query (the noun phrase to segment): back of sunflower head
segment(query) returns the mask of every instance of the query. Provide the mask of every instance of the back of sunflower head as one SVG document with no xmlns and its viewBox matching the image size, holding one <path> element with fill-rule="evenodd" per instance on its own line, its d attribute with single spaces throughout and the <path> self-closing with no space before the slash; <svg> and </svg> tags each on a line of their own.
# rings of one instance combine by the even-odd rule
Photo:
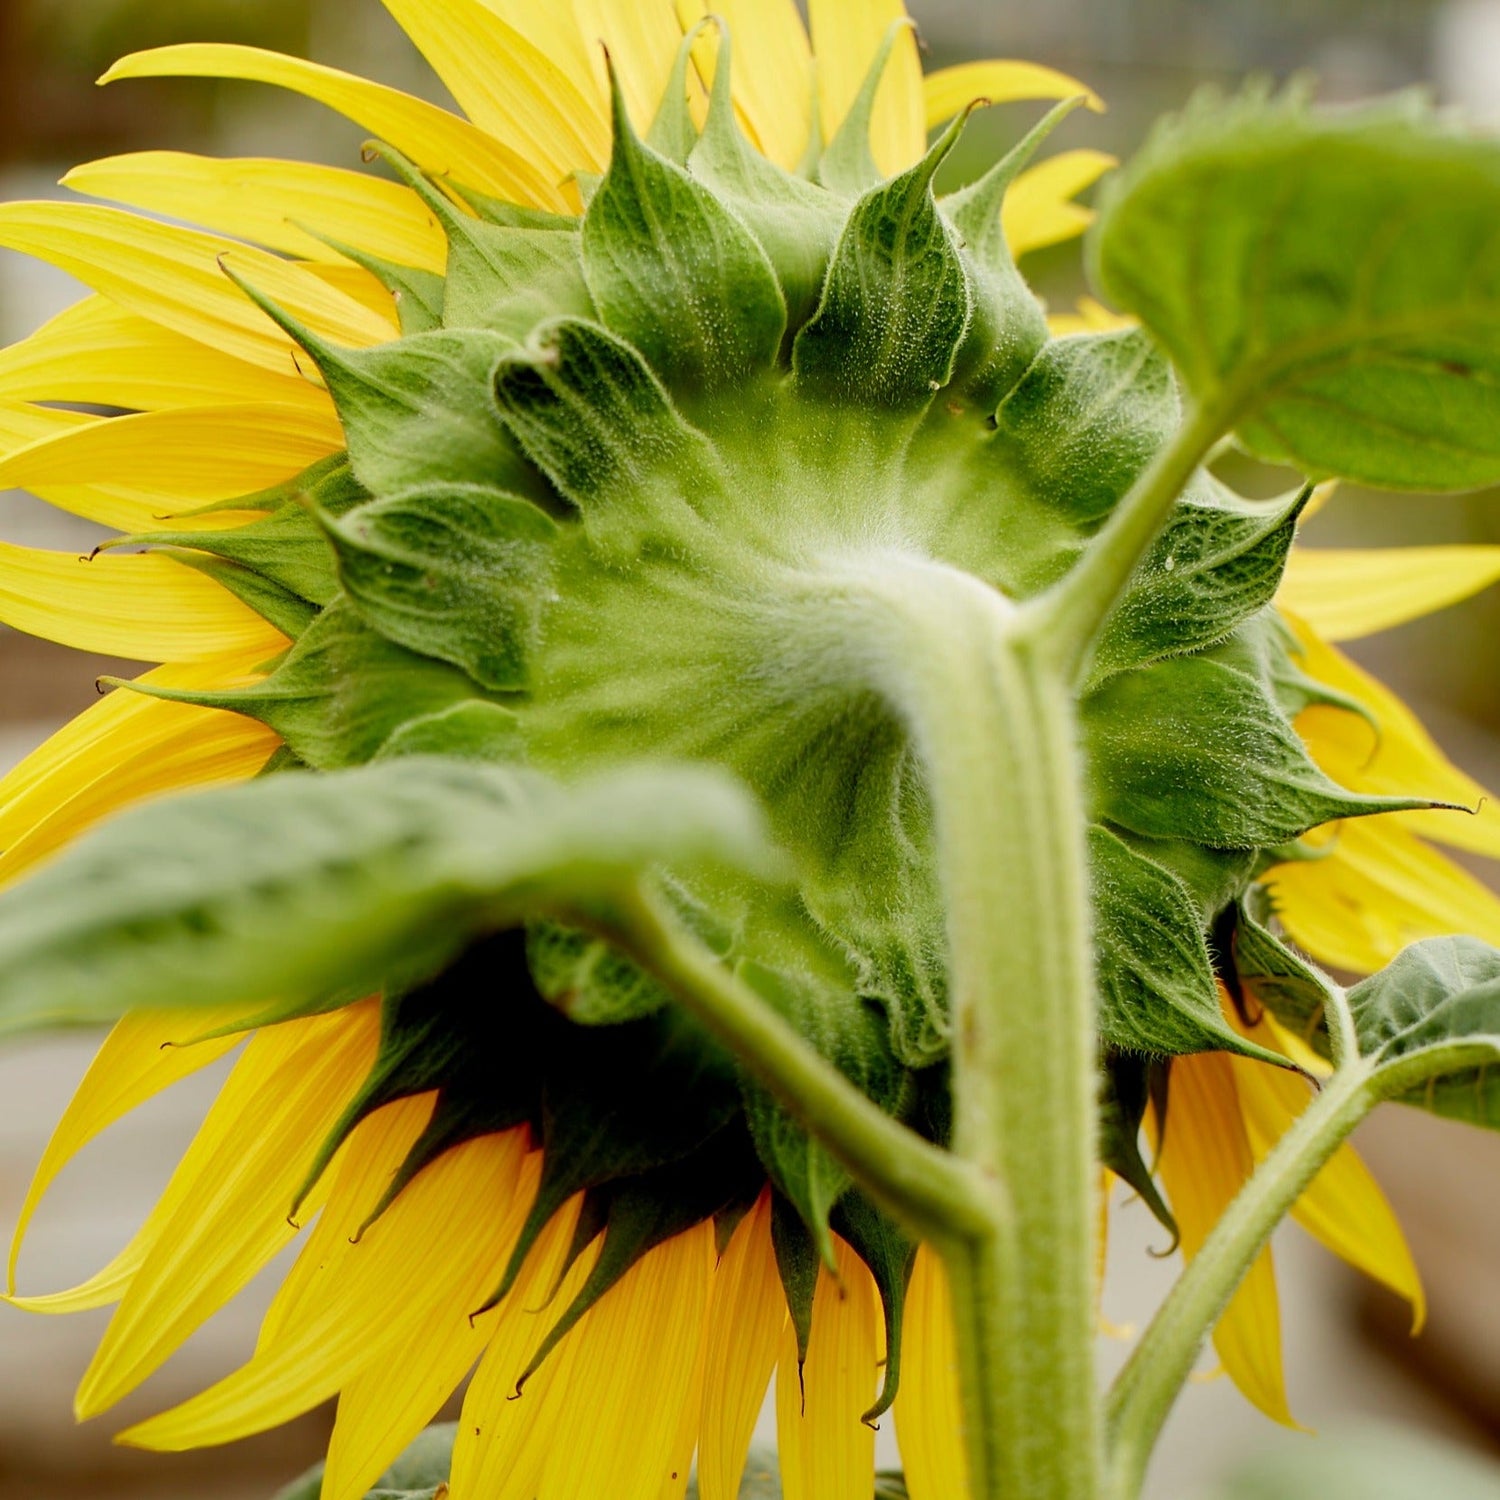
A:
<svg viewBox="0 0 1500 1500">
<path fill-rule="evenodd" d="M 1320 771 L 1291 724 L 1308 706 L 1352 707 L 1303 669 L 1301 644 L 1271 608 L 1310 489 L 1265 503 L 1239 498 L 1203 464 L 1224 434 L 1312 476 L 1453 489 L 1500 477 L 1492 451 L 1411 456 L 1384 436 L 1403 389 L 1371 351 L 1429 356 L 1456 382 L 1496 363 L 1488 316 L 1462 327 L 1433 276 L 1316 257 L 1272 242 L 1271 170 L 1309 218 L 1382 219 L 1361 163 L 1426 213 L 1434 170 L 1467 184 L 1476 222 L 1500 204 L 1494 161 L 1405 106 L 1329 121 L 1294 96 L 1205 102 L 1155 140 L 1110 197 L 1093 249 L 1098 281 L 1143 322 L 1057 337 L 1013 262 L 1001 219 L 1007 189 L 1072 104 L 1062 105 L 984 177 L 944 197 L 934 189 L 968 111 L 910 169 L 885 177 L 870 152 L 870 117 L 903 22 L 892 27 L 847 117 L 795 172 L 763 156 L 741 128 L 728 28 L 704 23 L 684 38 L 667 93 L 643 138 L 614 71 L 608 170 L 572 180 L 577 214 L 499 202 L 380 143 L 370 149 L 420 198 L 448 242 L 443 276 L 337 246 L 395 296 L 400 337 L 354 350 L 319 334 L 230 254 L 222 268 L 297 344 L 301 372 L 331 396 L 347 449 L 282 488 L 231 502 L 250 524 L 132 536 L 205 569 L 289 639 L 285 653 L 238 687 L 137 689 L 261 721 L 283 746 L 256 786 L 125 817 L 0 904 L 0 1005 L 21 1024 L 187 1002 L 244 1008 L 244 1026 L 291 1022 L 380 992 L 379 1046 L 325 1138 L 310 1143 L 299 1206 L 380 1110 L 431 1095 L 435 1111 L 358 1227 L 375 1224 L 428 1167 L 467 1142 L 523 1130 L 541 1153 L 539 1179 L 480 1312 L 500 1306 L 565 1208 L 577 1215 L 566 1263 L 601 1248 L 517 1373 L 521 1386 L 646 1255 L 711 1223 L 723 1248 L 760 1204 L 801 1360 L 846 1252 L 868 1268 L 884 1315 L 884 1374 L 868 1422 L 898 1397 L 904 1311 L 920 1237 L 963 1266 L 974 1245 L 1037 1236 L 999 1275 L 1080 1292 L 1055 1318 L 1041 1293 L 1014 1312 L 1038 1366 L 1004 1376 L 981 1355 L 995 1329 L 968 1325 L 969 1468 L 986 1495 L 1010 1494 L 1026 1445 L 979 1436 L 1034 1421 L 1063 1343 L 1092 1322 L 1089 1231 L 1061 1238 L 1052 1198 L 1085 1205 L 1095 1150 L 1172 1222 L 1136 1138 L 1174 1058 L 1218 1051 L 1288 1067 L 1285 1033 L 1252 1025 L 1256 997 L 1327 1056 L 1363 1067 L 1360 1100 L 1416 1088 L 1410 1041 L 1392 1038 L 1379 991 L 1346 1001 L 1272 934 L 1258 881 L 1329 822 L 1436 806 L 1419 787 L 1357 794 Z M 1090 1447 L 1026 1493 L 1086 1500 L 1100 1460 Z M 1431 1065 L 1449 1079 L 1474 1063 L 1466 1051 Z"/>
</svg>

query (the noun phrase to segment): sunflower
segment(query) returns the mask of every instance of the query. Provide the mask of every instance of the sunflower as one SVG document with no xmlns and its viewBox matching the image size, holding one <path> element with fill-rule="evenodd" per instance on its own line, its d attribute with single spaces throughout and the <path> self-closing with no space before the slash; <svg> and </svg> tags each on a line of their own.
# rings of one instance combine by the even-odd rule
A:
<svg viewBox="0 0 1500 1500">
<path fill-rule="evenodd" d="M 526 294 L 486 313 L 513 346 L 577 291 L 556 255 L 639 132 L 664 159 L 714 118 L 774 168 L 810 224 L 825 210 L 805 179 L 825 142 L 854 180 L 905 182 L 929 155 L 928 134 L 980 98 L 1096 100 L 1078 83 L 1030 63 L 979 62 L 925 76 L 900 0 L 812 0 L 810 39 L 791 0 L 725 0 L 718 46 L 699 5 L 610 0 L 385 0 L 468 118 L 328 67 L 235 45 L 177 46 L 123 59 L 105 79 L 193 75 L 261 82 L 310 96 L 362 124 L 398 179 L 295 163 L 146 153 L 81 166 L 64 181 L 78 192 L 205 228 L 70 201 L 0 207 L 0 243 L 71 271 L 95 294 L 0 356 L 0 480 L 123 534 L 91 559 L 0 548 L 0 621 L 71 646 L 156 664 L 71 723 L 0 784 L 0 878 L 13 879 L 110 813 L 168 791 L 247 779 L 290 762 L 328 769 L 366 762 L 392 737 L 431 725 L 494 736 L 519 668 L 490 636 L 428 653 L 394 723 L 379 698 L 345 688 L 399 676 L 428 643 L 414 609 L 377 641 L 343 595 L 398 572 L 434 517 L 403 511 L 403 463 L 447 410 L 369 362 L 413 339 L 434 351 L 479 259 L 495 278 L 493 227 L 528 255 Z M 11 1264 L 42 1194 L 74 1153 L 142 1100 L 240 1046 L 230 1078 L 156 1208 L 120 1256 L 80 1288 L 15 1302 L 48 1313 L 119 1304 L 76 1400 L 86 1419 L 127 1395 L 299 1234 L 304 1244 L 241 1371 L 122 1437 L 159 1450 L 228 1442 L 339 1397 L 324 1500 L 358 1497 L 471 1373 L 452 1464 L 454 1497 L 681 1496 L 695 1458 L 704 1500 L 733 1497 L 773 1371 L 784 1487 L 791 1500 L 866 1500 L 877 1417 L 892 1406 L 911 1495 L 938 1500 L 964 1488 L 952 1330 L 943 1273 L 764 1108 L 747 1124 L 733 1067 L 659 1006 L 647 980 L 575 932 L 543 927 L 487 940 L 429 984 L 315 1014 L 135 1012 L 118 1024 L 58 1128 L 24 1206 Z M 1262 647 L 1300 665 L 1303 734 L 1334 782 L 1316 782 L 1321 824 L 1339 820 L 1327 858 L 1277 865 L 1266 877 L 1287 930 L 1318 957 L 1356 968 L 1409 934 L 1425 888 L 1396 857 L 1409 846 L 1450 888 L 1466 879 L 1424 842 L 1450 830 L 1418 808 L 1360 855 L 1374 811 L 1473 798 L 1403 708 L 1339 657 L 1318 630 L 1340 606 L 1357 622 L 1380 612 L 1354 561 L 1293 564 L 1286 598 L 1297 637 L 1267 629 Z M 1159 1166 L 1187 1250 L 1300 1107 L 1299 1082 L 1256 1060 L 1298 1043 L 1232 1003 L 1199 1021 L 1198 1054 L 1176 1060 Z M 561 400 L 559 344 L 515 372 L 510 419 L 534 468 L 495 447 L 484 462 L 508 466 L 502 574 L 540 564 L 592 469 L 547 447 L 542 400 Z M 1338 1251 L 1421 1305 L 1409 1257 L 1380 1192 L 1346 1150 L 1307 1191 L 1303 1220 Z M 1089 216 L 1073 199 L 1111 165 L 1101 152 L 1075 151 L 1007 167 L 997 277 L 1023 252 L 1079 234 Z M 923 932 L 892 954 L 871 939 L 869 914 L 825 901 L 800 963 L 843 977 L 856 953 L 860 995 L 927 994 Z M 1220 1354 L 1252 1400 L 1285 1415 L 1269 1258 L 1220 1324 Z M 940 1027 L 914 1004 L 863 1085 L 938 1137 Z M 1202 861 L 1149 827 L 1103 841 L 1101 858 L 1183 860 L 1168 877 L 1190 914 L 1249 860 Z M 588 720 L 631 743 L 618 677 L 590 676 L 578 622 L 556 669 Z M 1068 400 L 1068 359 L 1146 360 L 1085 306 L 1053 374 Z M 665 590 L 653 615 L 665 664 L 627 689 L 671 693 L 691 654 Z M 1051 523 L 1013 583 L 1035 590 L 1075 544 Z M 1018 353 L 997 334 L 975 383 L 1014 384 L 1046 338 Z M 467 997 L 500 974 L 517 1000 L 503 1039 Z M 523 654 L 540 605 L 518 584 L 498 634 Z M 370 446 L 367 422 L 404 402 L 430 427 Z M 786 303 L 809 302 L 808 266 L 773 244 Z M 1256 519 L 1238 548 L 1285 546 L 1286 515 Z M 611 574 L 603 567 L 579 589 L 608 632 Z M 1424 931 L 1491 926 L 1460 913 L 1427 899 Z M 564 759 L 570 733 L 538 714 L 533 744 Z M 450 476 L 443 526 L 460 526 L 473 485 Z M 710 935 L 722 915 L 684 891 L 683 905 Z M 1438 585 L 1405 597 L 1408 615 L 1449 600 Z M 696 400 L 704 369 L 678 367 L 678 396 Z M 1383 730 L 1376 755 L 1349 748 L 1372 721 Z M 578 1026 L 596 1002 L 621 1026 Z M 968 517 L 952 515 L 952 546 L 971 543 Z M 591 333 L 588 358 L 627 357 Z M 125 416 L 81 416 L 66 404 L 116 407 Z"/>
</svg>

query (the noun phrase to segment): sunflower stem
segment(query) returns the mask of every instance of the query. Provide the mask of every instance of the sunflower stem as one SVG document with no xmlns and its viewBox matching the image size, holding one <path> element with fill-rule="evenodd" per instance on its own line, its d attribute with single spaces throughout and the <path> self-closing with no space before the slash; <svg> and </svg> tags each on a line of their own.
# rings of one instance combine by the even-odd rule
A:
<svg viewBox="0 0 1500 1500">
<path fill-rule="evenodd" d="M 1004 1199 L 982 1174 L 888 1116 L 800 1036 L 797 1031 L 686 930 L 656 894 L 642 884 L 626 897 L 617 919 L 602 925 L 601 933 L 643 965 L 711 1032 L 730 1049 L 882 1204 L 926 1237 L 941 1233 L 986 1236 L 1006 1219 Z"/>
<path fill-rule="evenodd" d="M 972 1500 L 1095 1500 L 1103 1461 L 1093 1362 L 1095 1323 L 1095 1008 L 1079 763 L 1071 688 L 1018 626 L 1028 617 L 1000 593 L 967 573 L 905 554 L 879 554 L 821 568 L 808 587 L 808 612 L 827 634 L 817 645 L 885 698 L 906 719 L 933 800 L 949 949 L 956 1154 L 1002 1186 L 1012 1213 L 979 1235 L 951 1228 L 934 1239 L 949 1271 L 958 1340 Z"/>
<path fill-rule="evenodd" d="M 1108 1500 L 1137 1500 L 1160 1431 L 1208 1336 L 1273 1231 L 1350 1133 L 1382 1096 L 1370 1064 L 1354 1056 L 1333 1077 L 1247 1181 L 1163 1303 L 1116 1380 L 1108 1398 Z"/>
<path fill-rule="evenodd" d="M 1233 405 L 1227 396 L 1220 401 L 1188 409 L 1175 437 L 1157 454 L 1076 565 L 1055 588 L 1032 606 L 1033 634 L 1068 681 L 1076 682 L 1084 676 L 1095 644 L 1133 574 L 1166 523 L 1177 500 L 1200 465 L 1206 461 L 1232 424 Z"/>
</svg>

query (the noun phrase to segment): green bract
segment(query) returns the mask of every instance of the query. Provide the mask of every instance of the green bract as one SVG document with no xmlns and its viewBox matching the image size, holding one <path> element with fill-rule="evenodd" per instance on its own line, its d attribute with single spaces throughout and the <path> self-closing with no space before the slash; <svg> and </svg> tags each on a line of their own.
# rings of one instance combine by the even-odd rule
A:
<svg viewBox="0 0 1500 1500">
<path fill-rule="evenodd" d="M 1003 191 L 1062 111 L 970 189 L 939 201 L 932 187 L 962 120 L 907 174 L 879 181 L 865 141 L 876 76 L 812 179 L 786 174 L 750 149 L 729 104 L 727 42 L 706 127 L 695 130 L 677 93 L 644 143 L 616 102 L 614 159 L 578 221 L 456 197 L 386 150 L 449 233 L 446 282 L 371 264 L 399 296 L 406 336 L 376 350 L 334 349 L 263 301 L 306 351 L 339 407 L 349 453 L 282 492 L 237 503 L 266 513 L 238 531 L 133 537 L 210 571 L 295 640 L 262 683 L 228 692 L 166 694 L 262 719 L 286 741 L 280 774 L 255 786 L 126 816 L 11 898 L 0 921 L 0 1010 L 11 1022 L 89 1018 L 178 992 L 276 1017 L 384 991 L 384 1048 L 360 1097 L 322 1155 L 382 1103 L 437 1088 L 438 1112 L 392 1190 L 454 1142 L 529 1121 L 546 1150 L 546 1177 L 511 1272 L 555 1208 L 588 1193 L 578 1248 L 606 1227 L 599 1265 L 554 1339 L 649 1247 L 705 1217 L 731 1227 L 769 1177 L 778 1192 L 777 1254 L 804 1342 L 818 1265 L 836 1228 L 869 1263 L 886 1303 L 891 1352 L 883 1411 L 898 1380 L 901 1302 L 914 1248 L 820 1144 L 623 953 L 643 876 L 706 948 L 885 1112 L 944 1144 L 950 1128 L 948 947 L 925 768 L 869 627 L 871 600 L 903 576 L 1019 605 L 1060 581 L 1180 424 L 1178 385 L 1167 359 L 1141 331 L 1052 339 L 999 230 Z M 1135 1146 L 1150 1059 L 1215 1048 L 1262 1055 L 1224 1022 L 1208 938 L 1265 858 L 1326 821 L 1420 804 L 1351 796 L 1312 765 L 1288 717 L 1315 697 L 1270 609 L 1304 497 L 1254 504 L 1198 472 L 1094 649 L 1080 708 L 1105 1085 L 1105 1154 L 1166 1215 Z M 1213 216 L 1165 167 L 1147 219 L 1148 181 L 1118 207 L 1098 253 L 1106 285 L 1134 291 L 1130 245 L 1170 211 Z M 1229 377 L 1227 359 L 1195 355 L 1187 302 L 1136 298 L 1200 395 Z M 1262 450 L 1325 464 L 1279 392 L 1267 381 L 1251 432 Z"/>
</svg>

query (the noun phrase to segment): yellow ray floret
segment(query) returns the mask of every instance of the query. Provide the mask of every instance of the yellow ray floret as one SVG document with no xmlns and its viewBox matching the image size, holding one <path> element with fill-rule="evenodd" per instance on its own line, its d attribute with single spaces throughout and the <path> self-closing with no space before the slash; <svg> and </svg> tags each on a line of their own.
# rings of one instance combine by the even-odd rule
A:
<svg viewBox="0 0 1500 1500">
<path fill-rule="evenodd" d="M 258 48 L 231 44 L 184 44 L 137 53 L 120 60 L 100 80 L 103 84 L 129 78 L 176 76 L 225 78 L 265 83 L 298 92 L 345 115 L 437 176 L 446 176 L 463 185 L 506 200 L 561 210 L 567 206 L 559 188 L 518 152 L 447 111 L 403 93 L 338 70 Z"/>
<path fill-rule="evenodd" d="M 39 494 L 51 492 L 77 514 L 129 533 L 162 529 L 179 512 L 251 495 L 291 480 L 315 463 L 344 449 L 343 432 L 333 412 L 325 407 L 238 403 L 234 405 L 133 414 L 64 431 L 0 457 L 0 487 L 27 488 Z"/>
<path fill-rule="evenodd" d="M 537 1500 L 567 1500 L 576 1496 L 610 1495 L 612 1500 L 655 1500 L 679 1481 L 685 1490 L 687 1456 L 677 1452 L 682 1412 L 695 1390 L 714 1256 L 713 1224 L 704 1222 L 668 1240 L 643 1257 L 595 1307 L 565 1396 L 572 1417 L 568 1440 L 554 1443 L 543 1472 Z"/>
<path fill-rule="evenodd" d="M 303 267 L 228 239 L 145 219 L 122 210 L 80 203 L 19 202 L 0 205 L 0 245 L 36 256 L 68 272 L 122 306 L 178 332 L 287 375 L 307 366 L 305 358 L 286 334 L 246 298 L 225 273 L 224 261 L 271 299 L 336 344 L 363 348 L 393 339 L 400 333 L 394 318 L 384 319 L 323 283 Z"/>
<path fill-rule="evenodd" d="M 525 1153 L 525 1130 L 483 1137 L 451 1150 L 427 1167 L 356 1241 L 357 1224 L 344 1223 L 342 1233 L 323 1239 L 320 1259 L 305 1272 L 318 1286 L 289 1291 L 300 1303 L 295 1317 L 277 1314 L 275 1338 L 263 1339 L 250 1363 L 191 1400 L 122 1434 L 123 1443 L 170 1451 L 225 1442 L 279 1425 L 333 1395 L 364 1368 L 385 1360 L 405 1357 L 457 1298 L 465 1314 L 480 1305 L 502 1275 L 508 1247 L 497 1233 L 515 1194 Z M 295 1156 L 296 1173 L 267 1184 L 266 1212 L 276 1205 L 284 1219 L 335 1114 Z M 475 1212 L 476 1204 L 495 1205 L 496 1212 Z"/>
<path fill-rule="evenodd" d="M 41 551 L 0 542 L 0 622 L 70 647 L 147 662 L 185 662 L 256 653 L 267 659 L 285 648 L 286 637 L 208 577 L 161 554 L 80 556 L 76 554 Z"/>
<path fill-rule="evenodd" d="M 8 849 L 83 790 L 104 781 L 123 758 L 137 751 L 149 752 L 184 729 L 219 717 L 219 711 L 169 702 L 131 691 L 114 691 L 68 722 L 0 780 L 0 850 Z M 201 689 L 233 685 L 249 679 L 258 657 L 226 657 L 188 665 L 161 667 L 143 676 L 142 683 L 174 688 Z"/>
<path fill-rule="evenodd" d="M 1082 96 L 1091 110 L 1103 111 L 1103 101 L 1087 86 L 1059 71 L 1024 61 L 992 60 L 966 63 L 927 74 L 923 85 L 927 129 L 936 129 L 948 123 L 974 101 L 983 100 L 993 104 L 1030 100 L 1062 100 Z"/>
<path fill-rule="evenodd" d="M 75 167 L 61 181 L 78 193 L 181 219 L 270 249 L 317 261 L 340 259 L 325 239 L 334 239 L 379 259 L 440 274 L 446 269 L 447 241 L 435 217 L 411 189 L 361 172 L 299 162 L 270 159 L 219 159 L 173 151 L 150 151 L 112 157 Z"/>
<path fill-rule="evenodd" d="M 1087 148 L 1062 152 L 1021 173 L 1005 197 L 1003 219 L 1007 239 L 1013 254 L 1017 257 L 1079 236 L 1092 224 L 1093 211 L 1071 201 L 1117 164 L 1117 159 L 1106 153 Z"/>
<path fill-rule="evenodd" d="M 1414 714 L 1396 695 L 1319 637 L 1303 622 L 1291 619 L 1302 649 L 1301 666 L 1309 676 L 1360 703 L 1370 718 L 1332 706 L 1314 705 L 1298 716 L 1297 727 L 1314 758 L 1329 775 L 1351 790 L 1378 795 L 1421 795 L 1470 811 L 1441 810 L 1394 815 L 1404 829 L 1462 849 L 1500 859 L 1500 806 L 1487 790 L 1450 762 Z"/>
<path fill-rule="evenodd" d="M 1241 1112 L 1229 1056 L 1218 1052 L 1175 1059 L 1158 1162 L 1158 1172 L 1177 1221 L 1185 1257 L 1194 1257 L 1256 1164 Z M 1258 1255 L 1213 1332 L 1214 1345 L 1225 1370 L 1246 1397 L 1269 1417 L 1286 1425 L 1296 1425 L 1288 1406 L 1283 1375 L 1279 1307 L 1272 1256 L 1269 1246 Z"/>
<path fill-rule="evenodd" d="M 284 373 L 249 363 L 125 309 L 96 294 L 83 299 L 22 341 L 0 351 L 0 400 L 77 402 L 145 411 L 243 402 L 295 405 L 332 412 L 328 394 L 293 369 Z M 4 439 L 4 422 L 0 417 L 0 440 Z"/>
<path fill-rule="evenodd" d="M 598 100 L 608 99 L 608 81 L 605 60 L 606 51 L 615 69 L 630 117 L 640 131 L 649 127 L 663 99 L 683 35 L 671 3 L 643 4 L 638 0 L 573 0 L 573 10 L 589 61 Z"/>
<path fill-rule="evenodd" d="M 849 112 L 891 26 L 907 18 L 903 0 L 811 0 L 808 7 L 819 91 L 821 122 L 825 140 L 832 140 Z M 908 29 L 898 38 L 877 93 L 871 127 L 871 143 L 876 164 L 887 177 L 902 171 L 920 159 L 926 147 L 926 114 L 920 58 L 914 31 Z"/>
<path fill-rule="evenodd" d="M 1404 947 L 1425 938 L 1466 934 L 1500 947 L 1500 901 L 1490 889 L 1402 827 L 1394 817 L 1384 816 L 1342 823 L 1318 841 L 1322 857 L 1278 865 L 1265 876 L 1278 916 L 1295 942 L 1323 964 L 1357 973 L 1372 973 L 1390 962 Z"/>
<path fill-rule="evenodd" d="M 315 1302 L 328 1285 L 329 1266 L 376 1209 L 396 1173 L 430 1121 L 437 1097 L 434 1091 L 397 1100 L 371 1114 L 351 1134 L 338 1159 L 327 1168 L 328 1200 L 262 1321 L 256 1348 L 257 1354 L 277 1344 L 293 1329 L 304 1307 Z"/>
<path fill-rule="evenodd" d="M 114 759 L 103 765 L 97 756 L 82 765 L 74 764 L 15 812 L 36 815 L 38 801 L 47 798 L 46 810 L 0 852 L 0 883 L 8 882 L 67 845 L 82 832 L 124 807 L 195 787 L 238 783 L 261 772 L 281 742 L 275 733 L 259 723 L 224 711 L 199 710 L 196 718 L 169 723 L 160 719 L 144 742 L 126 734 L 101 748 Z M 12 821 L 11 808 L 5 808 L 7 823 Z"/>
<path fill-rule="evenodd" d="M 74 1405 L 81 1420 L 105 1411 L 147 1378 L 212 1314 L 230 1300 L 297 1233 L 287 1214 L 317 1150 L 375 1060 L 379 1029 L 379 1004 L 368 1002 L 327 1015 L 291 1022 L 257 1033 L 240 1059 L 148 1223 L 155 1226 L 153 1243 L 109 1326 L 80 1385 Z"/>
<path fill-rule="evenodd" d="M 565 1274 L 566 1258 L 579 1216 L 581 1196 L 570 1201 L 547 1225 L 527 1258 L 514 1288 L 500 1306 L 498 1321 L 466 1395 L 454 1448 L 450 1484 L 450 1500 L 536 1500 L 548 1453 L 566 1416 L 575 1354 L 586 1337 L 592 1314 L 585 1315 L 526 1384 L 522 1399 L 514 1400 L 517 1384 L 550 1330 L 556 1309 L 567 1307 L 580 1290 L 597 1257 L 597 1240 Z"/>
<path fill-rule="evenodd" d="M 234 1035 L 194 1041 L 242 1018 L 235 1012 L 221 1009 L 185 1015 L 180 1012 L 142 1011 L 129 1014 L 116 1025 L 99 1050 L 54 1131 L 29 1186 L 15 1227 L 8 1262 L 7 1291 L 14 1295 L 18 1260 L 29 1226 L 47 1191 L 67 1164 L 104 1131 L 142 1103 L 213 1062 L 237 1045 L 241 1039 Z"/>
<path fill-rule="evenodd" d="M 960 1401 L 952 1311 L 946 1275 L 938 1256 L 926 1245 L 918 1250 L 906 1303 L 901 1386 L 894 1408 L 897 1436 L 911 1500 L 962 1500 L 967 1493 L 966 1461 L 957 1417 Z"/>
<path fill-rule="evenodd" d="M 1353 1148 L 1346 1144 L 1329 1160 L 1295 1205 L 1292 1217 L 1330 1251 L 1406 1300 L 1412 1308 L 1415 1333 L 1425 1319 L 1425 1295 L 1402 1230 L 1385 1196 Z M 1246 1132 L 1256 1161 L 1263 1159 L 1306 1108 L 1311 1098 L 1310 1086 L 1300 1076 L 1250 1059 L 1230 1058 Z M 1257 1038 L 1270 1045 L 1273 1038 L 1268 1035 Z"/>
<path fill-rule="evenodd" d="M 772 1203 L 768 1189 L 735 1231 L 715 1273 L 706 1356 L 698 1461 L 698 1481 L 702 1500 L 736 1500 L 754 1428 L 776 1366 L 788 1313 L 771 1238 Z"/>
<path fill-rule="evenodd" d="M 763 154 L 787 170 L 795 170 L 806 158 L 813 125 L 814 72 L 811 48 L 805 26 L 793 0 L 678 0 L 677 10 L 685 30 L 708 14 L 721 16 L 729 28 L 733 49 L 732 95 L 742 126 Z M 706 49 L 705 83 L 713 84 L 714 55 Z"/>
<path fill-rule="evenodd" d="M 842 1239 L 836 1239 L 837 1273 L 820 1268 L 807 1361 L 799 1379 L 796 1336 L 790 1322 L 784 1333 L 776 1389 L 777 1426 L 783 1490 L 786 1500 L 867 1500 L 874 1457 L 874 1432 L 860 1420 L 874 1402 L 877 1387 L 881 1317 L 873 1280 L 864 1264 Z"/>
<path fill-rule="evenodd" d="M 601 171 L 611 154 L 608 115 L 588 77 L 582 89 L 539 48 L 480 0 L 383 0 L 384 4 L 422 53 L 476 126 L 513 146 L 558 184 L 577 170 Z"/>
<path fill-rule="evenodd" d="M 1422 547 L 1346 550 L 1299 548 L 1292 552 L 1277 603 L 1302 618 L 1327 641 L 1354 640 L 1420 618 L 1471 597 L 1500 580 L 1500 545 L 1451 545 Z"/>
<path fill-rule="evenodd" d="M 396 1357 L 366 1367 L 344 1385 L 339 1398 L 337 1418 L 327 1454 L 321 1500 L 358 1500 L 432 1419 L 481 1357 L 501 1315 L 496 1307 L 476 1317 L 473 1312 L 493 1289 L 495 1276 L 513 1248 L 540 1178 L 540 1156 L 534 1154 L 524 1165 L 507 1199 L 486 1206 L 495 1252 L 475 1266 L 472 1276 L 456 1275 L 434 1265 L 433 1272 L 444 1284 L 445 1297 L 433 1307 L 419 1332 Z M 493 1138 L 473 1144 L 471 1155 L 494 1158 L 501 1144 Z M 482 1194 L 491 1184 L 478 1179 L 473 1186 Z"/>
</svg>

